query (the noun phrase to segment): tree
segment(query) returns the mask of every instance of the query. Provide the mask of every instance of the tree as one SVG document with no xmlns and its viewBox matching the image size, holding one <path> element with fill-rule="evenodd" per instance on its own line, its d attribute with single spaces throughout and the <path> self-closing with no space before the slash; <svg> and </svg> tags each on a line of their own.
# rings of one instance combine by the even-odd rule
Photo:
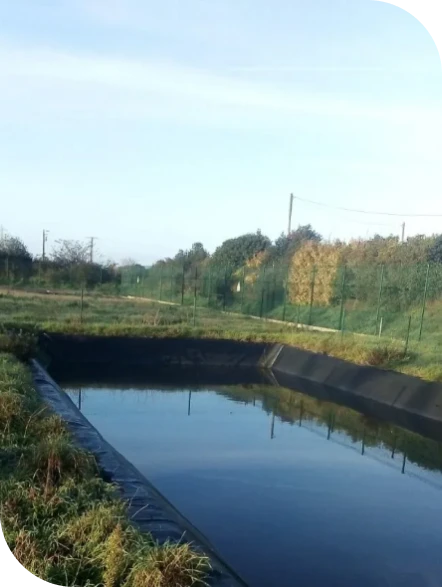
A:
<svg viewBox="0 0 442 587">
<path fill-rule="evenodd" d="M 255 233 L 250 233 L 224 241 L 220 247 L 218 247 L 212 257 L 212 263 L 223 266 L 229 266 L 233 269 L 241 267 L 250 259 L 254 257 L 259 253 L 268 249 L 271 245 L 271 240 L 259 230 Z"/>
<path fill-rule="evenodd" d="M 434 242 L 428 251 L 428 257 L 427 255 L 428 262 L 437 263 L 442 263 L 442 235 L 439 235 L 434 241 Z"/>
<path fill-rule="evenodd" d="M 128 257 L 129 258 L 124 258 L 121 262 L 120 267 L 130 267 L 134 266 L 139 265 L 135 259 Z"/>
<path fill-rule="evenodd" d="M 80 241 L 72 240 L 56 240 L 56 245 L 53 249 L 51 256 L 51 259 L 56 263 L 62 266 L 71 265 L 79 265 L 88 263 L 90 256 L 90 248 L 88 244 L 85 244 Z"/>
<path fill-rule="evenodd" d="M 289 236 L 283 233 L 277 238 L 271 250 L 272 258 L 276 260 L 282 259 L 284 257 L 293 255 L 303 243 L 310 241 L 317 242 L 321 242 L 322 236 L 312 228 L 310 224 L 301 226 L 300 224 L 297 229 L 291 232 Z"/>
<path fill-rule="evenodd" d="M 190 250 L 184 250 L 180 249 L 176 255 L 174 260 L 178 265 L 183 266 L 185 271 L 192 269 L 205 260 L 209 255 L 209 254 L 205 249 L 202 243 L 198 242 L 193 244 Z"/>
<path fill-rule="evenodd" d="M 5 236 L 0 242 L 0 254 L 25 260 L 31 260 L 32 256 L 26 246 L 20 238 L 9 236 Z"/>
</svg>

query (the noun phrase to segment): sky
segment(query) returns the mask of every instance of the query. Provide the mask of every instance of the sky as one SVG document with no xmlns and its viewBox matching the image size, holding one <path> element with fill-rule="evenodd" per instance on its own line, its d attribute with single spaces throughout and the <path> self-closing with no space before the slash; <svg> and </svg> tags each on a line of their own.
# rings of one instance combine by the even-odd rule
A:
<svg viewBox="0 0 442 587">
<path fill-rule="evenodd" d="M 8 234 L 20 236 L 35 255 L 41 252 L 42 229 L 49 230 L 47 247 L 50 252 L 55 240 L 97 238 L 97 259 L 131 259 L 147 264 L 200 241 L 212 252 L 223 240 L 259 229 L 273 239 L 287 229 L 289 193 L 295 194 L 292 226 L 309 223 L 326 238 L 346 239 L 401 232 L 401 222 L 406 221 L 406 235 L 442 233 L 442 66 L 436 46 L 428 31 L 410 14 L 390 4 L 368 0 L 197 0 L 14 0 L 0 0 L 0 223 Z M 389 216 L 343 212 L 335 206 L 398 214 Z M 412 217 L 405 214 L 441 214 L 437 217 Z M 304 200 L 327 204 L 319 207 Z"/>
</svg>

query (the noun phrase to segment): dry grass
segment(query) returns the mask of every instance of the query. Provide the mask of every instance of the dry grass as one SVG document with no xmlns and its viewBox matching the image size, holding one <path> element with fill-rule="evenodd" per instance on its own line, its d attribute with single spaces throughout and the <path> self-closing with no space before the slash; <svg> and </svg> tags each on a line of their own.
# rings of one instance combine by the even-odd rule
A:
<svg viewBox="0 0 442 587">
<path fill-rule="evenodd" d="M 0 355 L 0 425 L 3 432 L 0 436 L 0 518 L 5 539 L 19 562 L 35 575 L 53 584 L 74 587 L 122 587 L 130 581 L 138 581 L 149 568 L 151 578 L 146 585 L 165 587 L 181 584 L 185 587 L 200 584 L 199 579 L 204 579 L 209 568 L 206 558 L 195 552 L 187 545 L 161 546 L 154 542 L 151 536 L 142 534 L 129 523 L 125 505 L 117 497 L 115 489 L 100 479 L 94 457 L 74 446 L 61 420 L 42 407 L 32 386 L 28 370 L 15 359 L 7 355 Z"/>
<path fill-rule="evenodd" d="M 335 293 L 335 283 L 338 276 L 342 247 L 335 245 L 311 242 L 307 242 L 298 250 L 292 258 L 289 273 L 289 298 L 292 303 L 309 305 L 312 292 L 312 282 L 314 289 L 314 299 L 316 305 L 322 305 L 326 306 L 330 304 Z"/>
<path fill-rule="evenodd" d="M 95 460 L 92 455 L 74 446 L 66 433 L 62 433 L 43 438 L 24 454 L 24 458 L 20 464 L 26 471 L 33 474 L 33 480 L 38 483 L 44 486 L 45 495 L 50 495 L 65 477 L 71 477 L 78 479 L 84 476 L 88 477 L 98 472 Z"/>
<path fill-rule="evenodd" d="M 166 544 L 149 549 L 145 556 L 141 556 L 138 563 L 134 566 L 123 587 L 190 587 L 194 585 L 207 585 L 205 578 L 210 570 L 210 565 L 207 558 L 195 553 L 189 544 L 178 545 Z"/>
</svg>

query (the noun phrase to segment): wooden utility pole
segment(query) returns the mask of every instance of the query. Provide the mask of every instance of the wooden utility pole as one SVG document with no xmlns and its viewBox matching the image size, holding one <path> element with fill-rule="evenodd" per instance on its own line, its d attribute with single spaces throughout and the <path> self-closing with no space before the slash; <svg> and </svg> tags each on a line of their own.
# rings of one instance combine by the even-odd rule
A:
<svg viewBox="0 0 442 587">
<path fill-rule="evenodd" d="M 287 236 L 290 236 L 291 230 L 292 215 L 293 207 L 293 202 L 294 198 L 293 194 L 290 194 L 289 205 L 289 210 L 288 225 L 288 229 Z"/>
<path fill-rule="evenodd" d="M 42 246 L 42 260 L 45 261 L 46 255 L 46 248 L 47 236 L 49 232 L 48 230 L 43 229 Z"/>
<path fill-rule="evenodd" d="M 405 240 L 405 222 L 403 222 L 401 226 L 402 226 L 401 241 L 403 244 Z"/>
<path fill-rule="evenodd" d="M 90 262 L 92 265 L 93 261 L 94 245 L 94 241 L 95 241 L 97 237 L 92 236 L 87 238 L 91 239 L 90 240 Z"/>
</svg>

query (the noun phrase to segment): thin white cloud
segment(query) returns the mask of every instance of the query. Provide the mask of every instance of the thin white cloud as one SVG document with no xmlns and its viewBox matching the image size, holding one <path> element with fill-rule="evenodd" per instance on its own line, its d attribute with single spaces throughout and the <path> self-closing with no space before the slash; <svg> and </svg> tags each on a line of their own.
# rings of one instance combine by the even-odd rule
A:
<svg viewBox="0 0 442 587">
<path fill-rule="evenodd" d="M 283 88 L 267 82 L 255 82 L 172 63 L 113 58 L 79 53 L 75 54 L 41 49 L 27 50 L 0 48 L 0 75 L 5 89 L 0 99 L 4 107 L 9 95 L 11 108 L 17 101 L 28 101 L 33 109 L 49 106 L 58 110 L 95 111 L 97 117 L 110 111 L 136 117 L 151 116 L 157 111 L 159 115 L 194 119 L 201 115 L 206 119 L 220 116 L 225 120 L 237 116 L 280 119 L 281 120 L 300 119 L 303 115 L 360 120 L 378 120 L 395 124 L 421 123 L 425 121 L 435 124 L 441 123 L 442 117 L 439 109 L 423 108 L 363 102 L 360 98 L 349 99 L 330 94 L 309 92 L 292 86 Z"/>
<path fill-rule="evenodd" d="M 296 65 L 267 66 L 251 65 L 246 65 L 242 66 L 237 66 L 229 68 L 230 72 L 251 73 L 255 74 L 269 73 L 273 74 L 278 73 L 420 73 L 434 73 L 434 69 L 426 68 L 400 67 L 364 66 L 345 66 L 323 65 L 312 65 L 308 66 Z"/>
</svg>

